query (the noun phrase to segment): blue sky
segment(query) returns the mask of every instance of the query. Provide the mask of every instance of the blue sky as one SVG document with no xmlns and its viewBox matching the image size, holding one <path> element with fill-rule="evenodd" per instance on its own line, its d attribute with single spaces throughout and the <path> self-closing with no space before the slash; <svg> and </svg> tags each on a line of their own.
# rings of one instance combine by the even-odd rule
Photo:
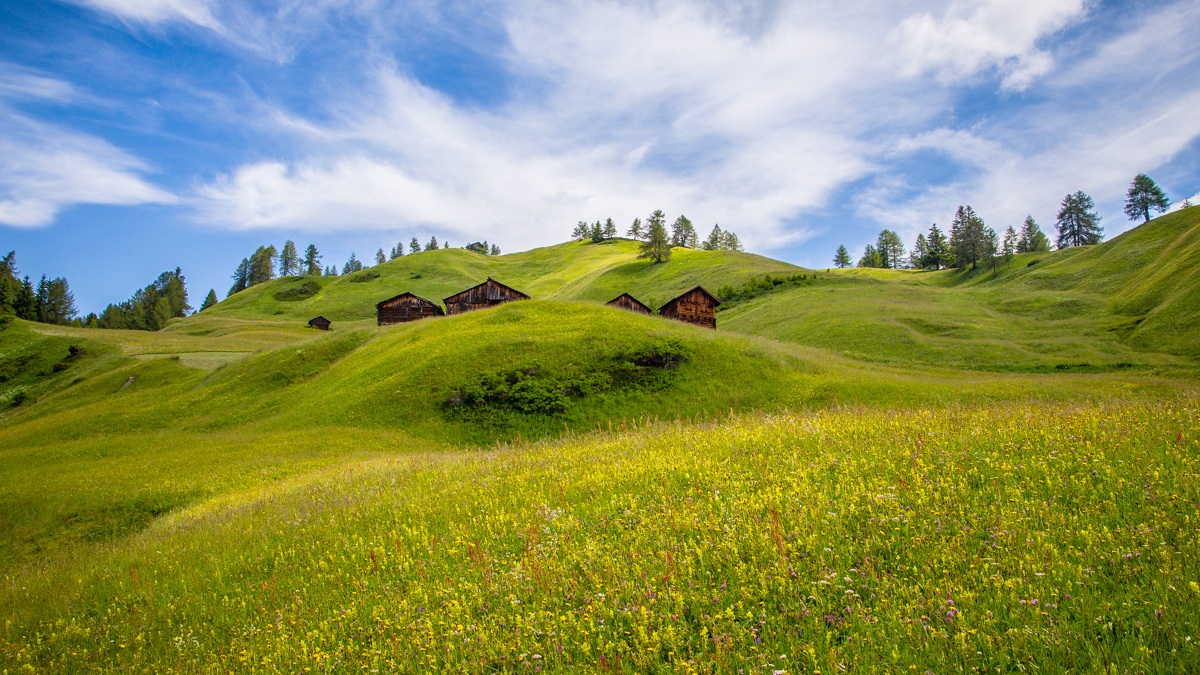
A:
<svg viewBox="0 0 1200 675">
<path fill-rule="evenodd" d="M 1200 192 L 1200 2 L 1109 3 L 1080 0 L 978 0 L 883 2 L 688 1 L 564 2 L 327 0 L 270 2 L 211 0 L 0 0 L 0 254 L 15 248 L 23 274 L 68 277 L 83 313 L 126 298 L 166 269 L 182 267 L 195 305 L 211 287 L 223 298 L 236 263 L 260 244 L 315 243 L 331 264 L 432 234 L 457 246 L 484 238 L 511 252 L 563 241 L 578 220 L 615 219 L 622 227 L 655 209 L 689 216 L 704 234 L 715 223 L 738 232 L 749 250 L 812 267 L 825 268 L 839 243 L 857 253 L 887 226 L 909 243 L 933 221 L 946 226 L 958 204 L 970 204 L 997 231 L 1033 215 L 1050 235 L 1061 197 L 1078 189 L 1094 196 L 1108 237 L 1134 226 L 1121 213 L 1124 190 L 1137 172 L 1150 173 L 1177 203 Z"/>
</svg>

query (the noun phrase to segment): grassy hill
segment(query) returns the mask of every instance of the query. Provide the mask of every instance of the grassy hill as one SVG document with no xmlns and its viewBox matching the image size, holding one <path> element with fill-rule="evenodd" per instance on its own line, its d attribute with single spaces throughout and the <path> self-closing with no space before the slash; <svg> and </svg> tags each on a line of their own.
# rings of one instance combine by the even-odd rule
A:
<svg viewBox="0 0 1200 675">
<path fill-rule="evenodd" d="M 1193 508 L 1197 493 L 1196 253 L 1200 208 L 1160 218 L 1100 246 L 1019 257 L 998 272 L 808 271 L 755 255 L 680 250 L 663 266 L 637 260 L 633 243 L 571 243 L 498 258 L 452 249 L 411 255 L 343 278 L 274 279 L 156 333 L 75 329 L 0 318 L 0 669 L 384 670 L 748 670 L 1029 668 L 1057 659 L 1080 671 L 1131 663 L 1146 671 L 1200 662 L 1192 642 L 1200 596 Z M 625 290 L 655 306 L 692 285 L 737 286 L 769 274 L 790 282 L 719 312 L 717 332 L 601 306 Z M 374 302 L 407 290 L 438 300 L 491 276 L 537 298 L 478 312 L 389 327 L 374 326 Z M 330 334 L 302 327 L 316 313 L 336 321 Z"/>
</svg>

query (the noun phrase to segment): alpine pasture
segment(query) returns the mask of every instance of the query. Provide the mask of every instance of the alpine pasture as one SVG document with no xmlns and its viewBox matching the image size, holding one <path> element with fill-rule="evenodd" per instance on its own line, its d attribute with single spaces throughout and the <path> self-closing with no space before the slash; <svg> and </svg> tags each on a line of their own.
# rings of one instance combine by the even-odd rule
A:
<svg viewBox="0 0 1200 675">
<path fill-rule="evenodd" d="M 806 270 L 750 254 L 680 250 L 662 265 L 637 260 L 634 242 L 572 243 L 494 258 L 463 250 L 424 251 L 338 278 L 273 279 L 154 333 L 47 326 L 7 317 L 0 328 L 0 670 L 7 672 L 820 672 L 1186 672 L 1200 669 L 1200 522 L 1200 393 L 1196 389 L 1200 336 L 1200 209 L 1165 215 L 1101 245 L 1017 256 L 994 271 Z M 490 276 L 535 298 L 466 314 L 377 328 L 374 303 L 405 291 L 436 301 Z M 624 291 L 654 307 L 695 285 L 760 288 L 718 311 L 716 331 L 602 306 Z M 304 327 L 318 313 L 334 321 L 329 333 Z"/>
</svg>

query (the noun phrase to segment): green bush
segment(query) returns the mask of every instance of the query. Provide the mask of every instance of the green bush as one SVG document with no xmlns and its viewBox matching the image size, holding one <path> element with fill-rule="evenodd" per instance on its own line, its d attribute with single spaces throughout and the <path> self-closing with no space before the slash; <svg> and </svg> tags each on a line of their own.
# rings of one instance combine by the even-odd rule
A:
<svg viewBox="0 0 1200 675">
<path fill-rule="evenodd" d="M 320 283 L 315 279 L 308 279 L 298 286 L 273 293 L 274 300 L 285 302 L 303 300 L 317 295 L 321 289 Z"/>
</svg>

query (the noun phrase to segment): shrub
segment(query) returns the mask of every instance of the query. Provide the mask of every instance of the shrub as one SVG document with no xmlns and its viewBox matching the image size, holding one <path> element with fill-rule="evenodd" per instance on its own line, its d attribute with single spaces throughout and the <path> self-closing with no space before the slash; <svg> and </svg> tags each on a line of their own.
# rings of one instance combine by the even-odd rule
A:
<svg viewBox="0 0 1200 675">
<path fill-rule="evenodd" d="M 314 296 L 321 291 L 321 284 L 316 280 L 310 278 L 298 286 L 277 292 L 273 294 L 274 300 L 285 302 L 303 300 Z"/>
<path fill-rule="evenodd" d="M 380 277 L 379 272 L 372 270 L 368 270 L 356 274 L 349 279 L 350 283 L 363 283 L 371 281 Z"/>
</svg>

